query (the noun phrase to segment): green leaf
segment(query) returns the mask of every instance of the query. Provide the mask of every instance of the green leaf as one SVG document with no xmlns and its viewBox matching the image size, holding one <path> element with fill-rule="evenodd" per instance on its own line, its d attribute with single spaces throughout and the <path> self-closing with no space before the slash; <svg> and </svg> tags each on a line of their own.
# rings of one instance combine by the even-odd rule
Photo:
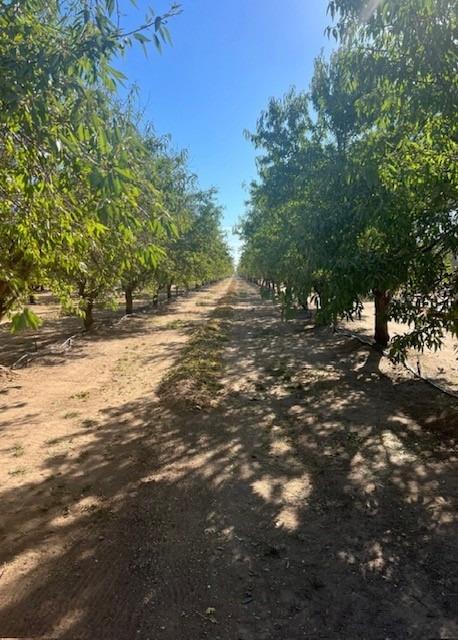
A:
<svg viewBox="0 0 458 640">
<path fill-rule="evenodd" d="M 11 320 L 11 333 L 16 333 L 23 330 L 27 329 L 31 329 L 36 330 L 42 325 L 43 321 L 36 314 L 26 307 L 21 312 L 14 315 Z"/>
<path fill-rule="evenodd" d="M 149 43 L 151 41 L 150 38 L 149 38 L 142 33 L 139 32 L 134 34 L 134 38 L 138 41 L 143 44 Z"/>
</svg>

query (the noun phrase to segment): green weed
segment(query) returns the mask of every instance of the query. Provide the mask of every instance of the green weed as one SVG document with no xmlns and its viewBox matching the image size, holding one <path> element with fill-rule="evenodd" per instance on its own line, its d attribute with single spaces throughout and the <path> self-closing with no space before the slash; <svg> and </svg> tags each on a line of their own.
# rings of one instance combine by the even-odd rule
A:
<svg viewBox="0 0 458 640">
<path fill-rule="evenodd" d="M 13 457 L 19 457 L 23 455 L 24 455 L 25 451 L 23 446 L 19 443 L 14 443 L 9 452 Z"/>
<path fill-rule="evenodd" d="M 63 416 L 64 419 L 72 419 L 77 418 L 80 414 L 79 412 L 75 411 L 72 411 L 65 413 Z"/>
<path fill-rule="evenodd" d="M 230 305 L 232 298 L 230 292 L 220 300 L 218 305 L 206 321 L 195 326 L 189 341 L 182 350 L 178 360 L 161 382 L 160 392 L 163 397 L 175 400 L 192 401 L 197 405 L 208 404 L 221 389 L 221 379 L 223 371 L 223 364 L 222 355 L 229 336 L 229 321 L 233 315 L 233 309 Z"/>
<path fill-rule="evenodd" d="M 22 468 L 19 468 L 12 470 L 9 471 L 8 474 L 11 477 L 20 477 L 25 475 L 27 471 L 28 470 L 24 467 L 20 467 Z"/>
</svg>

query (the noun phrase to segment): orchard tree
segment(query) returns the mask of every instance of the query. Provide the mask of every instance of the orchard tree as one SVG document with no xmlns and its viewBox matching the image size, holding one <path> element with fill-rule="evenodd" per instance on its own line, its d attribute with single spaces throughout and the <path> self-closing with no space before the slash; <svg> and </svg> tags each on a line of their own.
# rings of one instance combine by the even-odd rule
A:
<svg viewBox="0 0 458 640">
<path fill-rule="evenodd" d="M 95 236 L 98 228 L 80 200 L 76 185 L 88 183 L 95 197 L 98 211 L 107 219 L 113 212 L 109 202 L 113 192 L 124 192 L 129 200 L 133 195 L 129 178 L 124 176 L 123 160 L 111 152 L 98 106 L 100 86 L 113 93 L 123 76 L 111 66 L 111 60 L 137 40 L 144 46 L 151 40 L 158 47 L 169 39 L 166 21 L 180 11 L 176 4 L 164 16 L 156 16 L 150 11 L 137 28 L 126 30 L 120 25 L 116 2 L 112 0 L 96 0 L 90 3 L 31 0 L 2 0 L 0 16 L 0 179 L 0 317 L 13 310 L 30 289 L 31 284 L 48 277 L 49 266 L 57 262 L 70 269 L 67 247 L 86 234 Z"/>
<path fill-rule="evenodd" d="M 369 143 L 364 152 L 374 158 L 376 180 L 396 203 L 397 211 L 392 221 L 397 231 L 390 233 L 383 224 L 376 226 L 395 266 L 394 286 L 386 293 L 391 299 L 385 316 L 409 323 L 411 330 L 406 336 L 397 338 L 393 345 L 394 350 L 413 346 L 418 348 L 439 346 L 444 330 L 456 331 L 457 310 L 456 305 L 457 277 L 451 266 L 451 257 L 458 252 L 457 197 L 457 126 L 455 108 L 458 96 L 458 85 L 456 81 L 456 42 L 457 16 L 455 3 L 445 0 L 407 0 L 401 3 L 394 0 L 382 0 L 376 4 L 352 0 L 338 0 L 329 3 L 330 12 L 336 17 L 337 34 L 349 54 L 350 62 L 339 71 L 347 86 L 358 85 L 360 96 L 356 104 L 360 127 L 368 134 Z"/>
<path fill-rule="evenodd" d="M 290 94 L 282 101 L 272 101 L 260 119 L 252 142 L 264 152 L 258 161 L 259 179 L 252 188 L 248 214 L 241 228 L 245 243 L 241 267 L 281 280 L 288 290 L 291 281 L 294 289 L 315 292 L 320 300 L 319 319 L 335 323 L 339 317 L 351 317 L 360 311 L 363 298 L 375 297 L 375 341 L 384 348 L 389 343 L 388 322 L 391 318 L 410 324 L 409 332 L 391 342 L 392 357 L 403 357 L 407 348 L 439 347 L 445 330 L 457 331 L 457 275 L 451 263 L 457 252 L 457 127 L 452 105 L 456 90 L 453 35 L 457 19 L 451 2 L 381 0 L 377 4 L 347 0 L 337 0 L 328 6 L 336 22 L 330 33 L 343 42 L 329 60 L 317 59 L 309 97 Z M 308 117 L 308 99 L 312 99 L 314 118 Z"/>
</svg>

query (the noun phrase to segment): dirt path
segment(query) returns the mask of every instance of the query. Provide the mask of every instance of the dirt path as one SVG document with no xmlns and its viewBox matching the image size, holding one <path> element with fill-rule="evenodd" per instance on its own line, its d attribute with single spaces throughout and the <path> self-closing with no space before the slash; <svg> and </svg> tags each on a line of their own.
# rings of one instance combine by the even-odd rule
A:
<svg viewBox="0 0 458 640">
<path fill-rule="evenodd" d="M 394 369 L 372 351 L 353 341 L 292 322 L 282 325 L 277 309 L 248 284 L 236 281 L 230 337 L 225 353 L 225 390 L 201 411 L 157 397 L 158 382 L 177 357 L 193 322 L 204 321 L 231 283 L 225 282 L 176 304 L 166 315 L 126 321 L 107 334 L 81 341 L 66 359 L 37 361 L 3 389 L 0 425 L 1 470 L 0 637 L 139 640 L 244 640 L 457 638 L 457 552 L 453 506 L 457 493 L 453 432 L 458 423 L 458 405 Z"/>
</svg>

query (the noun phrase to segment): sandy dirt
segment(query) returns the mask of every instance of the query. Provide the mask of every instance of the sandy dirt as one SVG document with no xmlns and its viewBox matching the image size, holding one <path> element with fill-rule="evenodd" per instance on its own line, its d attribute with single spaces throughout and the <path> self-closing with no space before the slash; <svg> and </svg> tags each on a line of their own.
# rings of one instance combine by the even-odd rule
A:
<svg viewBox="0 0 458 640">
<path fill-rule="evenodd" d="M 164 313 L 135 318 L 77 340 L 69 353 L 34 359 L 30 366 L 3 380 L 0 390 L 0 636 L 65 640 L 274 640 L 327 639 L 396 640 L 458 637 L 457 614 L 458 597 L 456 519 L 457 476 L 455 435 L 458 424 L 458 403 L 412 377 L 356 341 L 295 321 L 282 324 L 278 309 L 250 285 L 238 280 L 223 282 L 174 303 Z M 158 388 L 196 324 L 203 323 L 229 288 L 235 288 L 229 338 L 224 354 L 224 389 L 201 411 L 158 396 Z"/>
<path fill-rule="evenodd" d="M 58 350 L 62 343 L 71 336 L 84 333 L 82 319 L 64 312 L 61 308 L 58 300 L 49 292 L 35 293 L 35 304 L 28 306 L 40 318 L 42 325 L 36 330 L 29 329 L 12 334 L 10 330 L 11 324 L 6 316 L 0 322 L 0 365 L 11 367 L 21 356 L 27 353 L 35 354 L 49 349 Z M 95 328 L 107 326 L 120 320 L 125 315 L 125 302 L 121 296 L 113 301 L 113 308 L 108 308 L 101 305 L 96 305 L 94 310 Z M 134 313 L 161 313 L 165 311 L 163 305 L 173 304 L 176 300 L 175 290 L 171 302 L 166 302 L 166 293 L 162 292 L 159 295 L 161 306 L 156 308 L 153 303 L 153 295 L 143 291 L 134 301 Z M 180 295 L 184 295 L 184 291 L 180 290 Z"/>
</svg>

